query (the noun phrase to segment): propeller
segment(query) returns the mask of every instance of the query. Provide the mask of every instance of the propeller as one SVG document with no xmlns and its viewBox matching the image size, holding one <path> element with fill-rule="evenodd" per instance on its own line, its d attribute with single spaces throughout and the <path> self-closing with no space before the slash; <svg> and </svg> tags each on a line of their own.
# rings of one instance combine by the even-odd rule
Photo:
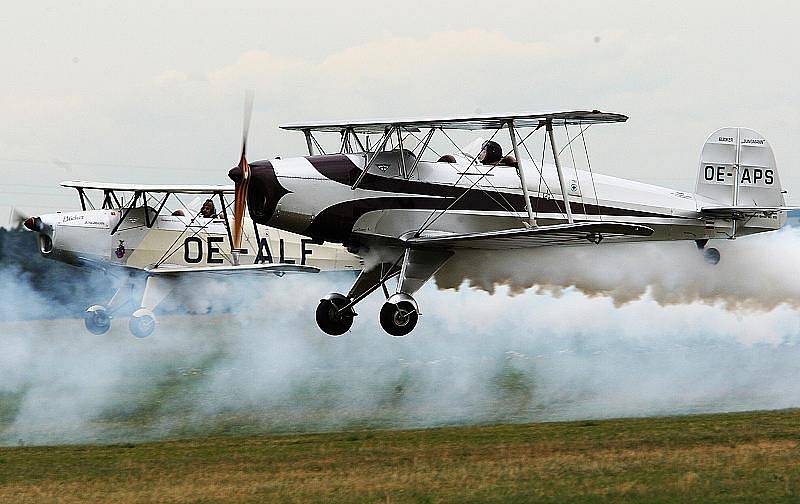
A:
<svg viewBox="0 0 800 504">
<path fill-rule="evenodd" d="M 16 208 L 12 207 L 10 218 L 10 226 L 16 228 L 17 228 L 24 224 L 29 218 L 29 216 L 22 213 L 18 210 Z"/>
<path fill-rule="evenodd" d="M 21 212 L 14 207 L 11 212 L 10 221 L 10 225 L 14 228 L 18 228 L 23 227 L 31 231 L 40 232 L 44 229 L 44 225 L 39 217 L 30 216 Z"/>
<path fill-rule="evenodd" d="M 247 201 L 247 196 L 250 177 L 250 168 L 246 158 L 246 149 L 252 113 L 254 94 L 252 90 L 248 90 L 245 95 L 243 124 L 242 147 L 238 167 L 241 171 L 241 175 L 235 182 L 235 195 L 232 240 L 232 247 L 237 253 L 240 248 L 242 236 L 244 213 Z"/>
</svg>

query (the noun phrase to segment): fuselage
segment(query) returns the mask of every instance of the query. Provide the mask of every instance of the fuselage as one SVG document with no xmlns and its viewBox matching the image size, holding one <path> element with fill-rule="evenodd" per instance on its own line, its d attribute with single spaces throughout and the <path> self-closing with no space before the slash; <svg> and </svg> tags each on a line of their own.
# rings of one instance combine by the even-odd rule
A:
<svg viewBox="0 0 800 504">
<path fill-rule="evenodd" d="M 354 236 L 367 234 L 397 238 L 413 233 L 429 234 L 482 232 L 518 228 L 527 215 L 516 168 L 511 166 L 489 166 L 458 162 L 416 162 L 412 153 L 394 150 L 381 153 L 356 189 L 351 188 L 368 162 L 365 154 L 339 154 L 259 161 L 251 164 L 253 175 L 248 202 L 253 218 L 265 224 L 320 240 L 354 245 Z M 632 237 L 628 240 L 700 240 L 731 237 L 730 220 L 708 218 L 699 212 L 702 207 L 727 204 L 700 195 L 566 167 L 565 174 L 572 212 L 576 221 L 610 221 L 643 224 L 655 230 L 650 237 Z M 553 166 L 536 167 L 528 161 L 524 166 L 533 212 L 539 226 L 566 222 L 560 186 Z M 785 223 L 785 217 L 776 215 L 771 217 L 754 218 L 737 228 L 737 236 L 777 229 Z M 400 175 L 413 166 L 417 166 L 409 176 Z"/>
<path fill-rule="evenodd" d="M 179 215 L 159 215 L 149 228 L 145 224 L 144 207 L 134 209 L 121 221 L 124 209 L 104 209 L 46 214 L 38 217 L 41 227 L 38 238 L 40 252 L 46 257 L 76 265 L 91 265 L 107 268 L 121 267 L 141 270 L 163 264 L 174 266 L 202 267 L 231 263 L 229 236 L 224 219 L 195 217 Z M 311 239 L 289 232 L 259 226 L 259 237 L 252 232 L 245 233 L 243 244 L 244 253 L 239 255 L 239 264 L 274 263 L 306 265 L 325 270 L 359 270 L 359 259 L 338 246 L 322 246 Z M 150 208 L 151 216 L 156 213 Z"/>
</svg>

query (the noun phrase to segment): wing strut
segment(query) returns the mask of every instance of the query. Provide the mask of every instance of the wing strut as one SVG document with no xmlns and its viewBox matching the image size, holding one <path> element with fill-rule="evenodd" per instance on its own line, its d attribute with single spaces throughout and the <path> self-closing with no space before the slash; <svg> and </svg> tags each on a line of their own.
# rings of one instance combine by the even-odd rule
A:
<svg viewBox="0 0 800 504">
<path fill-rule="evenodd" d="M 313 146 L 312 142 L 311 131 L 308 129 L 304 129 L 303 132 L 306 140 L 307 148 L 309 153 L 309 157 L 315 155 Z"/>
<path fill-rule="evenodd" d="M 528 216 L 528 224 L 533 227 L 537 227 L 536 221 L 533 214 L 528 188 L 526 181 L 525 174 L 522 164 L 522 159 L 519 153 L 518 145 L 514 125 L 513 119 L 510 119 L 507 124 L 513 148 L 514 156 L 517 161 L 517 170 L 520 180 L 523 196 L 525 200 L 525 205 Z"/>
<path fill-rule="evenodd" d="M 737 139 L 735 163 L 733 167 L 734 184 L 732 188 L 732 206 L 736 207 L 738 204 L 740 184 L 739 172 L 740 168 L 741 132 L 741 128 L 736 128 L 737 132 Z M 737 222 L 734 218 L 731 223 L 731 239 L 735 239 L 737 230 Z"/>
<path fill-rule="evenodd" d="M 560 162 L 557 148 L 555 143 L 552 120 L 548 119 L 546 125 L 546 129 L 549 136 L 552 151 L 556 167 L 565 208 L 567 219 L 570 224 L 574 223 L 574 219 L 572 213 L 569 198 L 568 190 L 564 178 Z"/>
</svg>

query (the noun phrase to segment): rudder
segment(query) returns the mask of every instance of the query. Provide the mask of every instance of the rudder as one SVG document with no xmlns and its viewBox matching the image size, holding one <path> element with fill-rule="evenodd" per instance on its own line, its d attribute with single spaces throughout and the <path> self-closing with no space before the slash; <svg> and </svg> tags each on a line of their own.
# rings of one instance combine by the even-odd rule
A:
<svg viewBox="0 0 800 504">
<path fill-rule="evenodd" d="M 720 129 L 711 134 L 704 144 L 701 153 L 699 170 L 695 192 L 726 205 L 771 206 L 784 206 L 784 200 L 773 151 L 768 141 L 759 133 L 751 129 L 739 127 L 729 127 Z"/>
</svg>

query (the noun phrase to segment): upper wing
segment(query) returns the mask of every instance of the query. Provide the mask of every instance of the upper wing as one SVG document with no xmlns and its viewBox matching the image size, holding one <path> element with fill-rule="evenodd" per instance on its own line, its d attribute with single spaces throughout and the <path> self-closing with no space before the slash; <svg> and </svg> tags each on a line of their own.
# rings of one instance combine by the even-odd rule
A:
<svg viewBox="0 0 800 504">
<path fill-rule="evenodd" d="M 531 228 L 524 228 L 478 233 L 455 234 L 451 235 L 411 238 L 405 241 L 409 244 L 428 247 L 441 247 L 455 249 L 483 249 L 494 250 L 532 248 L 544 246 L 577 244 L 589 242 L 598 243 L 607 238 L 639 236 L 644 237 L 650 236 L 654 232 L 651 228 L 640 225 L 610 222 L 585 222 L 581 223 L 554 225 Z"/>
<path fill-rule="evenodd" d="M 193 267 L 187 266 L 178 266 L 162 265 L 156 268 L 145 268 L 145 272 L 151 275 L 176 275 L 193 274 L 216 275 L 231 275 L 245 273 L 272 273 L 281 275 L 287 273 L 319 273 L 319 268 L 309 266 L 292 264 L 276 263 L 278 264 L 253 264 L 236 266 L 232 265 L 206 266 Z"/>
<path fill-rule="evenodd" d="M 114 191 L 128 191 L 133 192 L 138 191 L 150 193 L 171 193 L 194 194 L 216 194 L 221 193 L 234 194 L 234 185 L 210 185 L 188 184 L 179 185 L 173 184 L 168 185 L 148 184 L 129 184 L 83 181 L 63 181 L 60 186 L 79 189 L 92 189 Z"/>
<path fill-rule="evenodd" d="M 713 207 L 703 207 L 700 213 L 714 217 L 720 218 L 737 219 L 742 219 L 760 216 L 769 217 L 777 213 L 786 212 L 800 209 L 800 206 L 775 206 L 771 207 L 759 206 L 718 206 Z"/>
<path fill-rule="evenodd" d="M 555 126 L 578 124 L 586 125 L 604 123 L 623 122 L 629 119 L 625 115 L 601 112 L 597 110 L 588 111 L 576 110 L 574 111 L 565 111 L 530 113 L 494 114 L 437 118 L 378 119 L 374 120 L 313 122 L 285 124 L 279 127 L 283 129 L 301 131 L 337 132 L 350 129 L 356 133 L 370 134 L 383 133 L 387 127 L 397 127 L 407 130 L 415 131 L 421 128 L 433 128 L 475 130 L 489 130 L 503 128 L 512 120 L 517 127 L 537 127 L 548 121 L 552 121 Z"/>
</svg>

